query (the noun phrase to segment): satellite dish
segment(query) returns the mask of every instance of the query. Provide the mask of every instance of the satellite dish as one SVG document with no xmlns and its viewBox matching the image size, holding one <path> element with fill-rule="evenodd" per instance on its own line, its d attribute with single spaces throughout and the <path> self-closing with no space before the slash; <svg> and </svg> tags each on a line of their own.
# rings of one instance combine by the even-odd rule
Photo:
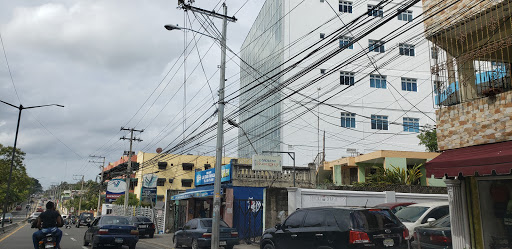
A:
<svg viewBox="0 0 512 249">
<path fill-rule="evenodd" d="M 156 151 L 157 153 L 161 153 L 162 152 L 162 148 L 157 148 Z"/>
</svg>

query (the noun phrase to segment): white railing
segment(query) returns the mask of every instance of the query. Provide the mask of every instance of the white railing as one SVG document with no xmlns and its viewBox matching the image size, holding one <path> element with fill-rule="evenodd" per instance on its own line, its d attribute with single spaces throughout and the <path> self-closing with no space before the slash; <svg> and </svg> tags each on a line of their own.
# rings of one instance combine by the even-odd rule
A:
<svg viewBox="0 0 512 249">
<path fill-rule="evenodd" d="M 130 216 L 143 216 L 147 217 L 152 220 L 158 228 L 157 234 L 158 233 L 163 233 L 165 224 L 164 219 L 163 210 L 161 210 L 155 209 L 155 212 L 156 222 L 153 218 L 153 209 L 149 207 L 133 206 L 128 206 L 129 217 Z M 118 205 L 114 204 L 112 207 L 112 214 L 115 215 L 119 215 L 124 216 L 124 205 Z"/>
</svg>

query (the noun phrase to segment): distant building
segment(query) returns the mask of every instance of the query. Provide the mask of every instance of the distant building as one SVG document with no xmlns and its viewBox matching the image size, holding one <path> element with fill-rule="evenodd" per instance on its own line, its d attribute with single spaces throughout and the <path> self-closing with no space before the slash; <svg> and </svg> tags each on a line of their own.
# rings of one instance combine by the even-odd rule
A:
<svg viewBox="0 0 512 249">
<path fill-rule="evenodd" d="M 242 61 L 240 71 L 240 124 L 243 130 L 239 130 L 238 140 L 239 158 L 250 158 L 254 152 L 245 135 L 244 130 L 259 154 L 263 151 L 293 151 L 297 153 L 296 166 L 305 166 L 314 161 L 322 161 L 323 130 L 325 133 L 326 161 L 334 160 L 346 154 L 349 148 L 365 154 L 376 150 L 391 150 L 424 151 L 424 147 L 419 145 L 418 134 L 422 126 L 435 124 L 431 92 L 429 58 L 430 51 L 426 39 L 421 35 L 424 30 L 421 21 L 422 7 L 420 3 L 404 10 L 405 1 L 393 1 L 379 6 L 377 1 L 348 1 L 328 0 L 306 1 L 297 0 L 285 1 L 266 0 L 241 48 Z M 367 35 L 365 31 L 398 12 L 399 15 Z M 307 54 L 320 47 L 321 52 L 307 59 Z M 283 154 L 284 165 L 292 165 L 292 160 Z M 316 62 L 324 56 L 332 56 L 329 60 Z M 295 75 L 302 76 L 293 81 Z M 389 34 L 399 27 L 398 32 Z"/>
<path fill-rule="evenodd" d="M 446 186 L 443 181 L 438 179 L 427 177 L 424 164 L 438 156 L 441 153 L 425 152 L 397 151 L 377 151 L 374 152 L 353 157 L 349 157 L 341 158 L 337 160 L 324 163 L 324 170 L 328 170 L 332 171 L 333 183 L 338 186 L 345 185 L 351 185 L 355 183 L 365 182 L 366 177 L 370 176 L 373 172 L 375 166 L 382 166 L 388 170 L 393 170 L 393 167 L 406 170 L 418 165 L 423 165 L 420 169 L 422 176 L 419 183 L 423 186 Z"/>
</svg>

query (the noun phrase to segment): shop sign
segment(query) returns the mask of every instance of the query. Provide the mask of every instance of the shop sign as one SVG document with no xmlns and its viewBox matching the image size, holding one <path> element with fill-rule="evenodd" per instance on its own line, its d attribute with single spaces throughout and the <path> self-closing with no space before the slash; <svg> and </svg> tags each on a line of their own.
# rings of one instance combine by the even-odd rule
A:
<svg viewBox="0 0 512 249">
<path fill-rule="evenodd" d="M 282 170 L 282 165 L 281 156 L 258 155 L 253 155 L 252 158 L 252 170 L 273 171 L 277 171 L 281 172 Z"/>
<path fill-rule="evenodd" d="M 214 184 L 215 178 L 215 168 L 214 168 L 206 170 L 195 172 L 195 186 Z M 221 182 L 227 182 L 231 180 L 231 164 L 227 164 L 222 166 L 222 175 Z"/>
<path fill-rule="evenodd" d="M 126 188 L 126 184 L 125 179 L 113 179 L 108 182 L 106 194 L 106 201 L 107 203 L 111 203 L 117 199 L 122 195 L 124 195 Z"/>
<path fill-rule="evenodd" d="M 156 188 L 157 186 L 157 182 L 158 176 L 155 174 L 145 174 L 143 177 L 142 187 L 151 188 Z"/>
</svg>

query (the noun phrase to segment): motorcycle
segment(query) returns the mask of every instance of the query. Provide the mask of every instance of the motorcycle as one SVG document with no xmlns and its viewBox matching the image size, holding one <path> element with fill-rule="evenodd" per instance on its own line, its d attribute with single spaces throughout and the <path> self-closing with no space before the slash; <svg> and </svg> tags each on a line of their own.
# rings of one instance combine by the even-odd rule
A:
<svg viewBox="0 0 512 249">
<path fill-rule="evenodd" d="M 39 241 L 39 249 L 57 249 L 57 237 L 55 233 L 57 230 L 57 228 L 53 227 L 55 228 L 45 228 L 41 230 L 43 232 L 44 236 Z"/>
</svg>

